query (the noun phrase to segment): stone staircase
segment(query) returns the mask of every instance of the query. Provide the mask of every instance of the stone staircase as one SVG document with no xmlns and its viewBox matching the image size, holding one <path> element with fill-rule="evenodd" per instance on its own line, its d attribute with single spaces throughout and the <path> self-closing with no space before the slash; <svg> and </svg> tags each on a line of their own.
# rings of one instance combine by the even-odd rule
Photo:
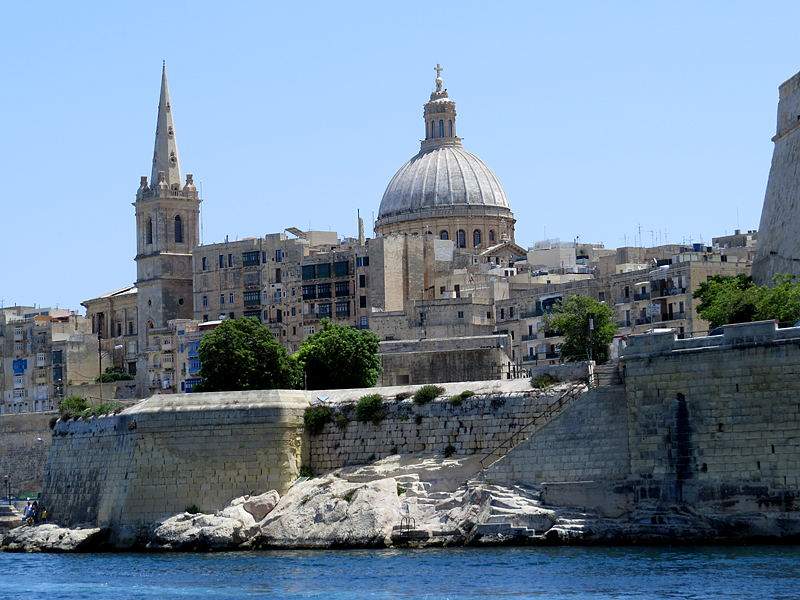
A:
<svg viewBox="0 0 800 600">
<path fill-rule="evenodd" d="M 611 363 L 594 367 L 594 381 L 597 386 L 621 385 L 623 383 L 619 369 L 619 365 L 616 363 Z"/>
<path fill-rule="evenodd" d="M 540 493 L 537 487 L 516 485 L 511 488 L 503 488 L 498 486 L 488 485 L 484 487 L 492 496 L 489 515 L 477 524 L 477 534 L 484 536 L 517 536 L 531 537 L 540 534 L 551 526 L 554 520 L 554 514 L 540 506 Z"/>
</svg>

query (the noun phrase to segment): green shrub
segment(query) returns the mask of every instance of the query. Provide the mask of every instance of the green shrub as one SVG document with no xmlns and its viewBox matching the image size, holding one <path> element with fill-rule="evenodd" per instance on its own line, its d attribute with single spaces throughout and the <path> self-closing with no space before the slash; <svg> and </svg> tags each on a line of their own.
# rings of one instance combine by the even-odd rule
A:
<svg viewBox="0 0 800 600">
<path fill-rule="evenodd" d="M 342 430 L 346 429 L 350 421 L 345 413 L 340 413 L 336 420 L 336 425 L 338 429 Z"/>
<path fill-rule="evenodd" d="M 342 498 L 348 502 L 350 502 L 354 496 L 357 490 L 357 488 L 353 488 L 345 493 Z"/>
<path fill-rule="evenodd" d="M 534 378 L 531 382 L 532 387 L 542 389 L 544 389 L 552 385 L 556 382 L 550 375 L 545 373 Z"/>
<path fill-rule="evenodd" d="M 409 418 L 408 414 L 407 414 L 403 412 L 399 412 L 398 414 L 398 418 L 402 421 L 407 421 Z"/>
<path fill-rule="evenodd" d="M 326 424 L 331 421 L 332 413 L 332 409 L 327 406 L 310 406 L 305 409 L 304 418 L 304 424 L 309 433 L 316 436 L 322 432 Z"/>
<path fill-rule="evenodd" d="M 465 399 L 474 396 L 475 394 L 473 391 L 469 390 L 464 390 L 466 391 L 462 391 L 460 395 L 462 399 Z"/>
<path fill-rule="evenodd" d="M 300 468 L 299 473 L 299 477 L 307 477 L 311 480 L 314 476 L 312 468 L 309 466 L 305 465 Z"/>
<path fill-rule="evenodd" d="M 355 407 L 356 414 L 359 421 L 364 422 L 372 421 L 377 426 L 386 417 L 382 403 L 382 396 L 379 394 L 370 394 L 360 398 Z"/>
<path fill-rule="evenodd" d="M 452 456 L 456 453 L 456 448 L 451 444 L 449 444 L 444 450 L 444 454 L 445 458 L 448 458 Z"/>
<path fill-rule="evenodd" d="M 416 404 L 424 404 L 440 396 L 444 391 L 444 387 L 429 384 L 422 387 L 414 393 L 413 399 Z"/>
<path fill-rule="evenodd" d="M 306 504 L 309 500 L 309 497 L 304 497 L 301 502 L 301 506 L 302 505 Z"/>
<path fill-rule="evenodd" d="M 449 398 L 449 402 L 451 406 L 456 407 L 460 406 L 462 404 L 463 400 L 462 396 L 460 395 L 456 395 Z"/>
<path fill-rule="evenodd" d="M 398 449 L 397 446 L 393 446 L 390 450 L 390 455 L 395 455 L 398 453 Z"/>
<path fill-rule="evenodd" d="M 72 418 L 79 418 L 82 414 L 89 406 L 87 402 L 80 396 L 70 396 L 59 403 L 58 409 L 62 419 L 66 420 Z"/>
<path fill-rule="evenodd" d="M 197 514 L 200 512 L 198 508 L 194 503 L 193 505 L 189 506 L 184 511 L 190 514 Z"/>
<path fill-rule="evenodd" d="M 397 492 L 398 496 L 406 492 L 407 491 L 405 487 L 404 489 L 400 484 L 397 484 Z"/>
</svg>

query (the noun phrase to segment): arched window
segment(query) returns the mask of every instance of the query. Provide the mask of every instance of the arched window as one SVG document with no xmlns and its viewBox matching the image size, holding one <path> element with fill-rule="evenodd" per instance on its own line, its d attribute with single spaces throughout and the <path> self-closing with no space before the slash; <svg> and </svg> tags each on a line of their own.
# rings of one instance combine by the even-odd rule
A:
<svg viewBox="0 0 800 600">
<path fill-rule="evenodd" d="M 431 121 L 431 132 L 430 136 L 431 138 L 435 138 L 435 121 Z"/>
<path fill-rule="evenodd" d="M 453 137 L 453 124 L 452 120 L 449 120 L 449 137 Z"/>
<path fill-rule="evenodd" d="M 480 247 L 481 243 L 481 231 L 476 229 L 473 233 L 473 246 L 476 248 Z"/>
<path fill-rule="evenodd" d="M 148 216 L 147 220 L 146 231 L 146 244 L 153 244 L 153 231 L 152 218 Z"/>
<path fill-rule="evenodd" d="M 174 220 L 174 224 L 175 242 L 178 243 L 183 243 L 182 222 L 180 216 L 176 216 Z"/>
<path fill-rule="evenodd" d="M 444 127 L 443 120 L 440 120 L 439 123 L 439 137 L 444 137 Z"/>
<path fill-rule="evenodd" d="M 440 233 L 440 239 L 443 240 L 449 240 L 449 235 L 448 231 L 444 230 L 443 229 Z"/>
<path fill-rule="evenodd" d="M 489 233 L 489 242 L 492 242 L 492 244 L 495 240 L 495 234 L 494 230 L 490 230 Z"/>
<path fill-rule="evenodd" d="M 457 233 L 457 247 L 461 248 L 465 248 L 466 246 L 466 234 L 464 230 L 459 229 Z"/>
</svg>

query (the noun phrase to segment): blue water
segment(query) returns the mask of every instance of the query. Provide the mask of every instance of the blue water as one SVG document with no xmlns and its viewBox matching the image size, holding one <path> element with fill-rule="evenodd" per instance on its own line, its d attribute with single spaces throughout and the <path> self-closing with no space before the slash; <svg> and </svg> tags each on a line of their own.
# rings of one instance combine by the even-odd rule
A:
<svg viewBox="0 0 800 600">
<path fill-rule="evenodd" d="M 338 598 L 441 599 L 641 599 L 800 599 L 800 546 L 764 546 L 758 547 L 658 548 L 528 548 L 314 551 L 281 551 L 193 554 L 94 554 L 72 555 L 0 553 L 0 598 L 38 599 L 265 598 Z"/>
</svg>

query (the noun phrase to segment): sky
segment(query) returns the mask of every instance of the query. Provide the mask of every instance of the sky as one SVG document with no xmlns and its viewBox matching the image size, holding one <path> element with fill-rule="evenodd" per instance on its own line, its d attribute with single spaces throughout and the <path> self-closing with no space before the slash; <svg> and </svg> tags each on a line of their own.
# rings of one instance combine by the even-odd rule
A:
<svg viewBox="0 0 800 600">
<path fill-rule="evenodd" d="M 141 175 L 150 175 L 162 66 L 166 62 L 181 167 L 202 189 L 202 241 L 206 244 L 279 232 L 291 227 L 337 231 L 340 237 L 356 235 L 359 210 L 369 235 L 384 191 L 395 172 L 417 152 L 424 134 L 423 105 L 435 87 L 436 63 L 458 112 L 458 132 L 465 148 L 488 164 L 502 182 L 516 219 L 516 242 L 526 248 L 546 238 L 616 246 L 695 242 L 758 227 L 773 149 L 779 85 L 800 70 L 800 47 L 790 25 L 800 21 L 800 2 L 701 2 L 448 2 L 153 2 L 17 2 L 4 5 L 0 105 L 0 303 L 84 310 L 80 302 L 134 283 L 136 245 L 133 203 Z"/>
</svg>

